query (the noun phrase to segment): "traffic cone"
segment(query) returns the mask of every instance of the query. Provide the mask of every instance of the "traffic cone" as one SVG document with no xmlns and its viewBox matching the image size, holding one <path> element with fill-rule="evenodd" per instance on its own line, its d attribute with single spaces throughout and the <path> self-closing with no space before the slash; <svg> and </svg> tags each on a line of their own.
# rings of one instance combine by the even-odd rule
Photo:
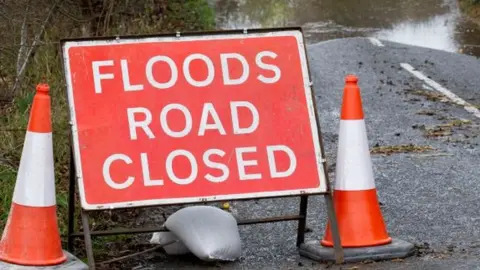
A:
<svg viewBox="0 0 480 270">
<path fill-rule="evenodd" d="M 374 180 L 362 105 L 360 90 L 357 84 L 358 80 L 357 76 L 349 75 L 346 79 L 342 104 L 336 168 L 336 181 L 333 195 L 342 247 L 363 247 L 387 244 L 392 241 L 388 234 L 382 215 L 379 204 Z M 332 247 L 333 243 L 330 226 L 328 222 L 324 239 L 320 241 L 322 245 Z"/>
<path fill-rule="evenodd" d="M 59 231 L 57 223 L 55 188 L 54 165 L 52 140 L 51 107 L 48 84 L 39 84 L 36 89 L 23 148 L 20 164 L 8 219 L 1 238 L 0 247 L 0 260 L 9 263 L 31 266 L 44 266 L 61 264 L 68 259 L 62 250 Z"/>
<path fill-rule="evenodd" d="M 413 244 L 400 239 L 392 238 L 388 234 L 378 202 L 364 119 L 361 96 L 357 77 L 349 74 L 345 79 L 345 83 L 342 102 L 336 170 L 336 180 L 333 195 L 333 202 L 344 262 L 357 262 L 367 260 L 385 260 L 406 257 L 413 254 L 414 248 Z M 336 261 L 336 252 L 333 244 L 330 220 L 328 220 L 323 240 L 312 240 L 300 245 L 300 255 L 319 261 Z"/>
</svg>

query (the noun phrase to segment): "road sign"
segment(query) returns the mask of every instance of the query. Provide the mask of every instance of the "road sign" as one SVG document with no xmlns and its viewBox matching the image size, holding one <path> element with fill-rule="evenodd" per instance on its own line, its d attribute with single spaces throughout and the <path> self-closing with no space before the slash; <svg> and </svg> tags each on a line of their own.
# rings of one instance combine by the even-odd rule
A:
<svg viewBox="0 0 480 270">
<path fill-rule="evenodd" d="M 327 186 L 303 37 L 299 30 L 269 31 L 271 32 L 203 34 L 184 36 L 129 37 L 120 39 L 71 40 L 63 43 L 64 62 L 72 127 L 75 163 L 82 205 L 84 209 L 114 208 L 253 198 L 259 198 L 322 193 L 327 190 Z"/>
</svg>

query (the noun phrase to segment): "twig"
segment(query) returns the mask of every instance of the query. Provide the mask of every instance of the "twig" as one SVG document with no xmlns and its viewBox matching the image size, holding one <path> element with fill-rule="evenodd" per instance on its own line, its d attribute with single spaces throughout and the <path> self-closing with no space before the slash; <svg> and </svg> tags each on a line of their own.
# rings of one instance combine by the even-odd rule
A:
<svg viewBox="0 0 480 270">
<path fill-rule="evenodd" d="M 6 46 L 0 46 L 0 52 L 2 52 L 2 54 L 7 54 L 12 57 L 15 57 L 16 55 L 8 50 Z M 14 46 L 10 46 L 8 47 L 15 48 L 19 46 L 16 45 Z"/>
<path fill-rule="evenodd" d="M 0 12 L 0 17 L 4 18 L 6 21 L 11 22 L 13 21 L 13 18 L 8 16 L 7 13 L 8 15 L 8 11 L 6 12 Z"/>
<path fill-rule="evenodd" d="M 14 171 L 18 169 L 18 166 L 15 166 L 15 164 L 13 164 L 9 161 L 8 160 L 1 157 L 0 158 L 0 165 L 4 165 L 3 166 L 8 168 Z"/>
<path fill-rule="evenodd" d="M 172 240 L 172 241 L 165 243 L 161 245 L 156 246 L 152 248 L 139 252 L 124 256 L 101 262 L 97 263 L 101 265 L 103 264 L 107 264 L 110 263 L 115 262 L 126 259 L 136 256 L 141 255 L 146 253 L 151 252 L 164 247 L 168 245 L 172 244 L 179 241 L 180 240 Z"/>
<path fill-rule="evenodd" d="M 0 129 L 0 132 L 24 132 L 27 130 L 23 129 Z"/>
<path fill-rule="evenodd" d="M 419 157 L 432 157 L 449 156 L 454 156 L 453 154 L 445 153 L 438 153 L 436 154 L 416 154 L 418 155 L 413 154 L 410 156 Z"/>
<path fill-rule="evenodd" d="M 0 132 L 10 132 L 14 133 L 18 132 L 25 133 L 26 131 L 26 129 L 13 129 L 9 128 L 11 129 L 0 129 Z M 71 131 L 72 130 L 69 129 L 65 130 L 53 130 L 52 132 L 53 134 L 64 135 L 69 135 Z"/>
<path fill-rule="evenodd" d="M 20 47 L 18 52 L 17 59 L 16 73 L 17 77 L 20 76 L 21 68 L 22 68 L 21 63 L 22 59 L 25 63 L 25 52 L 27 40 L 27 22 L 28 12 L 29 6 L 27 1 L 27 6 L 25 12 L 24 18 L 21 29 L 20 38 L 21 38 L 20 43 Z"/>
<path fill-rule="evenodd" d="M 7 89 L 8 83 L 6 80 L 4 75 L 0 74 L 0 78 L 3 83 L 6 87 Z M 9 100 L 4 100 L 7 101 Z"/>
<path fill-rule="evenodd" d="M 104 25 L 103 34 L 107 33 L 108 26 L 110 23 L 111 18 L 113 11 L 114 5 L 114 1 L 109 1 L 109 5 L 107 9 L 104 21 Z"/>
<path fill-rule="evenodd" d="M 7 51 L 10 50 L 15 49 L 21 46 L 22 45 L 16 44 L 12 45 L 1 45 L 0 48 L 3 52 L 7 52 L 8 53 L 12 56 L 16 56 L 16 55 Z M 48 46 L 60 44 L 60 41 L 52 41 L 46 42 L 42 41 L 38 41 L 36 44 L 37 47 L 42 46 Z M 28 47 L 26 44 L 25 47 Z"/>
<path fill-rule="evenodd" d="M 12 89 L 12 93 L 14 93 L 17 87 L 20 80 L 23 75 L 29 59 L 41 37 L 42 37 L 45 30 L 46 26 L 48 23 L 53 14 L 55 9 L 60 1 L 61 0 L 57 0 L 53 5 L 48 14 L 42 25 L 39 33 L 35 36 L 34 40 L 31 45 L 25 56 L 25 58 L 18 75 L 15 81 L 15 83 Z"/>
</svg>

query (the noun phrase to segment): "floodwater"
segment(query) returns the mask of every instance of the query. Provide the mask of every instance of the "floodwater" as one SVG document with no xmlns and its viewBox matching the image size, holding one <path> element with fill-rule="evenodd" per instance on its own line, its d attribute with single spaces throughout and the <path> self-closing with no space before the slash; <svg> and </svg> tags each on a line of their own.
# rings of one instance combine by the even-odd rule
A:
<svg viewBox="0 0 480 270">
<path fill-rule="evenodd" d="M 375 37 L 381 39 L 453 52 L 458 52 L 480 57 L 480 26 L 470 21 L 461 14 L 458 8 L 456 0 L 327 0 L 214 0 L 218 28 L 225 29 L 294 26 L 301 26 L 304 31 L 306 42 L 311 43 L 337 38 L 361 36 L 366 37 Z"/>
</svg>

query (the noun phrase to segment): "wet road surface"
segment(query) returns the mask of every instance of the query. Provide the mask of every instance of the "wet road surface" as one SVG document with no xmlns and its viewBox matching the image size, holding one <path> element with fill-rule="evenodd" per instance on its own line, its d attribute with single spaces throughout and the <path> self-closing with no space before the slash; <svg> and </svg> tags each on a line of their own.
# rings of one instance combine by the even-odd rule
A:
<svg viewBox="0 0 480 270">
<path fill-rule="evenodd" d="M 137 269 L 209 269 L 213 268 L 232 269 L 480 269 L 480 196 L 479 173 L 480 95 L 480 60 L 467 54 L 480 56 L 480 29 L 461 17 L 454 1 L 441 2 L 437 0 L 413 1 L 363 1 L 361 5 L 356 1 L 271 0 L 215 1 L 219 26 L 224 29 L 248 27 L 272 27 L 294 25 L 302 25 L 308 44 L 307 50 L 313 80 L 331 182 L 336 178 L 334 174 L 340 109 L 345 74 L 353 73 L 359 76 L 370 148 L 377 151 L 371 155 L 379 199 L 390 236 L 416 244 L 416 254 L 403 260 L 345 265 L 341 267 L 318 263 L 300 256 L 295 244 L 297 222 L 241 226 L 240 231 L 244 255 L 239 262 L 223 264 L 209 264 L 192 257 L 167 256 L 162 253 L 150 254 L 139 260 Z M 239 219 L 281 215 L 297 214 L 299 200 L 295 198 L 242 202 L 231 202 L 233 212 Z M 325 206 L 322 197 L 310 197 L 306 240 L 319 240 L 323 237 L 326 220 Z M 424 150 L 413 152 L 380 154 L 398 145 L 410 145 Z M 152 225 L 158 225 L 163 221 L 159 215 Z M 148 212 L 150 218 L 158 215 Z"/>
<path fill-rule="evenodd" d="M 479 165 L 480 119 L 476 113 L 441 95 L 440 90 L 455 91 L 460 99 L 476 106 L 480 104 L 480 95 L 472 94 L 474 90 L 478 91 L 480 62 L 474 57 L 383 41 L 380 46 L 367 38 L 350 38 L 327 41 L 307 46 L 308 53 L 315 90 L 331 180 L 335 180 L 334 169 L 338 136 L 339 114 L 345 74 L 353 73 L 359 76 L 370 148 L 377 149 L 384 147 L 403 145 L 413 145 L 425 151 L 387 154 L 372 153 L 373 168 L 379 199 L 383 204 L 382 211 L 390 236 L 414 243 L 417 247 L 415 255 L 404 260 L 344 265 L 343 269 L 356 266 L 360 269 L 474 269 L 480 264 L 480 204 Z M 205 269 L 219 267 L 224 269 L 340 269 L 339 267 L 315 262 L 300 256 L 295 246 L 297 222 L 281 222 L 283 223 L 242 226 L 240 230 L 244 256 L 239 262 L 214 265 L 202 262 L 192 257 L 178 257 L 152 253 L 140 269 L 171 269 L 186 268 Z M 234 214 L 240 219 L 280 215 L 298 214 L 298 198 L 284 198 L 231 203 Z M 322 197 L 310 197 L 306 240 L 319 240 L 323 237 L 326 220 L 325 206 Z M 425 80 L 416 73 L 412 73 L 401 64 L 407 64 L 430 80 Z"/>
<path fill-rule="evenodd" d="M 465 54 L 480 56 L 480 27 L 466 18 L 460 12 L 456 0 L 404 0 L 400 1 L 392 0 L 368 0 L 364 1 L 346 0 L 342 1 L 328 0 L 217 0 L 213 1 L 216 10 L 217 27 L 224 29 L 240 28 L 277 27 L 294 25 L 303 27 L 308 42 L 313 43 L 331 39 L 347 37 L 372 37 L 414 45 L 454 52 L 461 52 Z"/>
</svg>

